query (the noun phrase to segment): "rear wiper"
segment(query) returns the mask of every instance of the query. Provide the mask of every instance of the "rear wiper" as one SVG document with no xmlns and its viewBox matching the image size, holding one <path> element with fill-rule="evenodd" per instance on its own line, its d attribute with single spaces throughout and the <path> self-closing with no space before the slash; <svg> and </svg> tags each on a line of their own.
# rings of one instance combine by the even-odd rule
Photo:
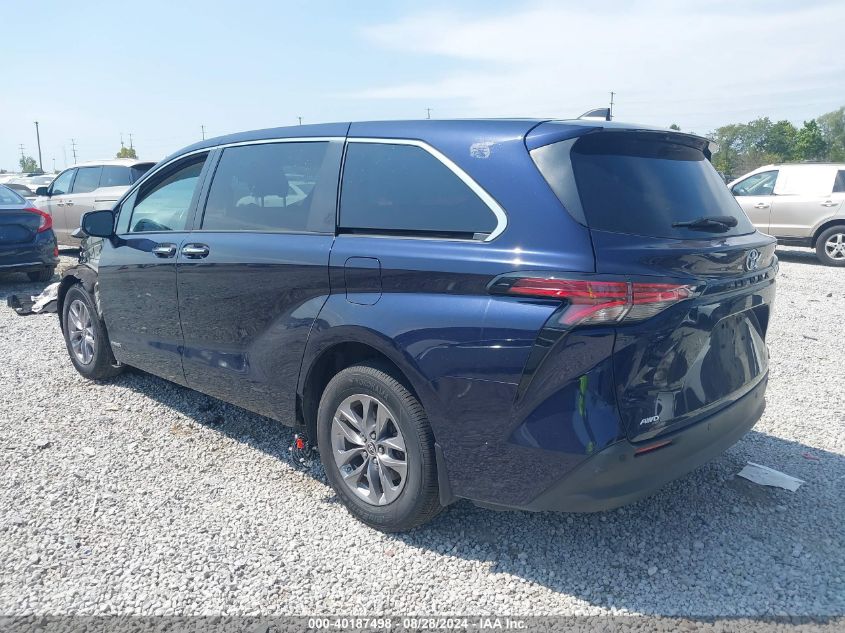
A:
<svg viewBox="0 0 845 633">
<path fill-rule="evenodd" d="M 692 220 L 672 223 L 672 227 L 685 227 L 693 229 L 723 231 L 733 227 L 737 226 L 738 222 L 736 218 L 732 216 L 706 216 Z"/>
</svg>

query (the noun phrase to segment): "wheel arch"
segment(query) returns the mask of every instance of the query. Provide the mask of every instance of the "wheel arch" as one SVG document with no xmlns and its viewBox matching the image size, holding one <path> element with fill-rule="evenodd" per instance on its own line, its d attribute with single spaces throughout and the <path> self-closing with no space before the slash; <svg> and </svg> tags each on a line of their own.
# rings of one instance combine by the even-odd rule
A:
<svg viewBox="0 0 845 633">
<path fill-rule="evenodd" d="M 83 265 L 79 265 L 68 269 L 63 273 L 58 292 L 57 301 L 57 312 L 59 317 L 60 325 L 62 325 L 64 299 L 69 289 L 74 285 L 81 284 L 85 290 L 90 293 L 94 300 L 99 316 L 102 317 L 96 291 L 97 276 L 96 272 L 87 266 Z"/>
<path fill-rule="evenodd" d="M 819 236 L 825 231 L 835 226 L 841 226 L 845 229 L 845 217 L 836 217 L 822 223 L 814 232 L 811 243 L 812 248 L 816 248 Z"/>
<path fill-rule="evenodd" d="M 329 329 L 318 335 L 318 340 L 310 339 L 304 356 L 297 389 L 297 423 L 312 443 L 316 445 L 317 410 L 320 398 L 326 386 L 333 376 L 343 369 L 363 361 L 376 361 L 386 366 L 394 377 L 414 395 L 421 404 L 431 423 L 434 417 L 442 417 L 438 397 L 428 381 L 408 355 L 394 346 L 388 338 L 368 328 L 350 326 L 342 326 Z M 444 507 L 455 501 L 441 446 L 437 442 L 436 424 L 431 424 L 435 442 L 435 452 L 440 501 Z"/>
</svg>

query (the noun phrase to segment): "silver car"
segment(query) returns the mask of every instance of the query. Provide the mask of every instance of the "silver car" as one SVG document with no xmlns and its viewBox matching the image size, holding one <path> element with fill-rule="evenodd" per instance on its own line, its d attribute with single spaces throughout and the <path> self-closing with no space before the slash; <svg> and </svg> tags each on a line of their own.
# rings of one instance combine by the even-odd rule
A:
<svg viewBox="0 0 845 633">
<path fill-rule="evenodd" d="M 747 215 L 758 229 L 775 236 L 781 244 L 815 248 L 819 260 L 826 265 L 845 266 L 845 164 L 802 163 L 762 166 L 727 185 Z"/>
<path fill-rule="evenodd" d="M 48 187 L 39 187 L 37 191 L 38 196 L 34 203 L 36 207 L 50 214 L 53 219 L 53 228 L 60 245 L 78 247 L 80 242 L 71 235 L 79 226 L 83 214 L 96 208 L 103 208 L 116 202 L 130 186 L 156 163 L 132 159 L 114 159 L 81 163 L 60 173 Z"/>
</svg>

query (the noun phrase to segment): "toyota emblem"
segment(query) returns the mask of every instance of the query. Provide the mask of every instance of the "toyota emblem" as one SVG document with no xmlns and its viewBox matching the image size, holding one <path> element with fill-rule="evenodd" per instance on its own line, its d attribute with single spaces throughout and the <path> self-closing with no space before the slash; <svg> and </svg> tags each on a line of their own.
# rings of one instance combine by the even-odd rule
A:
<svg viewBox="0 0 845 633">
<path fill-rule="evenodd" d="M 756 249 L 751 249 L 748 253 L 746 257 L 745 264 L 745 268 L 749 271 L 753 271 L 758 268 L 761 255 L 760 251 Z"/>
</svg>

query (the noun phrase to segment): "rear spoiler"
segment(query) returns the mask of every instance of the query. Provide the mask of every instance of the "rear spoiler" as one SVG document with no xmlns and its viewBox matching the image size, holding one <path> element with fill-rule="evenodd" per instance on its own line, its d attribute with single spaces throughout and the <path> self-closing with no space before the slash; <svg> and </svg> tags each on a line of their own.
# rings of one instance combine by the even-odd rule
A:
<svg viewBox="0 0 845 633">
<path fill-rule="evenodd" d="M 663 128 L 634 124 L 630 124 L 584 118 L 573 120 L 547 121 L 533 128 L 526 136 L 525 140 L 526 146 L 529 151 L 554 143 L 579 137 L 589 133 L 594 133 L 603 131 L 614 132 L 630 132 L 664 137 L 671 142 L 680 143 L 693 147 L 701 149 L 709 161 L 718 150 L 720 146 L 705 137 Z M 584 117 L 599 110 L 593 110 L 581 116 Z"/>
</svg>

